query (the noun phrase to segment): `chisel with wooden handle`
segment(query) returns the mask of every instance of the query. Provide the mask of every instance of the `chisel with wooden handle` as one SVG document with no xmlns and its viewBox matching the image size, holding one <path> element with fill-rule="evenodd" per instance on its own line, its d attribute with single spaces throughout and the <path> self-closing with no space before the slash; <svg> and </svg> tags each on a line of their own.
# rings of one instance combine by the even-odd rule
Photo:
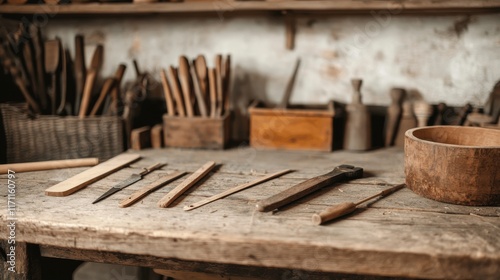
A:
<svg viewBox="0 0 500 280">
<path fill-rule="evenodd" d="M 346 215 L 355 211 L 357 206 L 365 202 L 375 198 L 379 196 L 383 197 L 388 195 L 406 186 L 403 184 L 399 185 L 395 186 L 382 191 L 374 195 L 359 201 L 355 203 L 351 202 L 347 202 L 332 206 L 327 208 L 319 214 L 314 214 L 312 217 L 312 222 L 317 225 L 320 225 L 326 222 L 340 217 Z"/>
<path fill-rule="evenodd" d="M 322 188 L 336 183 L 353 179 L 361 178 L 363 174 L 363 170 L 362 168 L 349 165 L 341 165 L 336 167 L 330 172 L 307 180 L 271 197 L 257 202 L 256 206 L 259 211 L 264 212 L 274 210 L 288 204 Z"/>
<path fill-rule="evenodd" d="M 137 174 L 132 174 L 129 178 L 124 181 L 123 181 L 109 189 L 108 191 L 95 200 L 95 201 L 91 203 L 94 204 L 98 202 L 131 185 L 139 181 L 146 175 L 157 169 L 158 169 L 165 165 L 161 163 L 157 163 L 153 165 L 143 169 L 143 171 Z"/>
</svg>

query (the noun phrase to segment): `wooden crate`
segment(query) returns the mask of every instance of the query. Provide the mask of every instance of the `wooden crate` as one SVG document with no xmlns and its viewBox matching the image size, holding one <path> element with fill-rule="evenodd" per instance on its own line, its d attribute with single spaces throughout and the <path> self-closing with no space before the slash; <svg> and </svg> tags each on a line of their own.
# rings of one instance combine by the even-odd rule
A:
<svg viewBox="0 0 500 280">
<path fill-rule="evenodd" d="M 222 117 L 216 118 L 198 117 L 189 117 L 169 116 L 165 114 L 163 118 L 164 143 L 166 147 L 193 148 L 216 149 L 223 149 L 227 147 L 230 137 L 230 114 L 227 114 Z"/>
<path fill-rule="evenodd" d="M 333 147 L 333 124 L 335 112 L 332 103 L 322 108 L 306 109 L 291 108 L 289 109 L 271 109 L 255 106 L 249 107 L 250 117 L 250 146 L 257 148 L 265 148 L 295 150 L 332 151 Z"/>
</svg>

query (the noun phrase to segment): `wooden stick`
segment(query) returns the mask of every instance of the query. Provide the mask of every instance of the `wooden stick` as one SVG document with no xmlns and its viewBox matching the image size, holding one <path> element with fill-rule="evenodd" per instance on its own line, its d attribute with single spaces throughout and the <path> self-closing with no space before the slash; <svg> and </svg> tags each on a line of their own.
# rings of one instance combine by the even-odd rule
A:
<svg viewBox="0 0 500 280">
<path fill-rule="evenodd" d="M 216 165 L 216 163 L 212 161 L 209 161 L 199 169 L 192 174 L 185 180 L 174 189 L 171 191 L 158 202 L 158 206 L 165 208 L 167 207 L 180 196 L 210 172 Z"/>
<path fill-rule="evenodd" d="M 357 206 L 365 202 L 380 196 L 384 197 L 406 186 L 405 184 L 401 184 L 387 189 L 376 194 L 361 200 L 355 203 L 351 202 L 347 202 L 332 206 L 327 208 L 319 214 L 315 214 L 311 217 L 314 224 L 319 225 L 323 224 L 323 223 L 351 213 L 356 210 L 356 206 Z"/>
<path fill-rule="evenodd" d="M 216 70 L 212 68 L 208 70 L 209 82 L 209 89 L 210 95 L 209 93 L 210 101 L 210 117 L 214 118 L 216 117 L 217 109 L 217 88 L 215 74 Z"/>
<path fill-rule="evenodd" d="M 190 67 L 190 71 L 193 83 L 194 90 L 198 107 L 198 108 L 200 112 L 201 116 L 206 117 L 208 116 L 207 109 L 204 96 L 202 92 L 201 87 L 199 83 L 199 78 L 197 75 L 196 68 L 195 70 L 194 62 L 192 67 Z"/>
<path fill-rule="evenodd" d="M 114 172 L 122 168 L 139 159 L 141 155 L 135 154 L 120 154 L 120 155 L 84 171 L 72 177 L 45 190 L 45 194 L 49 196 L 66 196 L 71 194 L 87 186 L 92 183 L 97 181 Z"/>
<path fill-rule="evenodd" d="M 181 172 L 179 171 L 162 177 L 149 185 L 146 186 L 137 191 L 127 198 L 120 202 L 120 207 L 128 207 L 132 205 L 149 194 L 153 192 L 167 184 L 186 174 L 186 172 Z"/>
<path fill-rule="evenodd" d="M 174 116 L 175 114 L 174 105 L 169 83 L 167 77 L 166 72 L 163 68 L 161 71 L 161 77 L 164 93 L 167 111 L 168 116 Z"/>
<path fill-rule="evenodd" d="M 205 199 L 201 201 L 182 208 L 186 211 L 188 211 L 199 207 L 217 200 L 228 196 L 235 193 L 256 185 L 262 183 L 280 176 L 293 171 L 294 170 L 287 169 L 257 179 L 251 182 L 240 185 L 235 187 L 213 196 Z"/>
<path fill-rule="evenodd" d="M 170 66 L 167 73 L 170 80 L 171 90 L 172 90 L 176 105 L 178 115 L 181 116 L 185 116 L 186 114 L 184 107 L 184 102 L 182 98 L 181 91 L 178 82 L 176 70 L 174 67 Z"/>
<path fill-rule="evenodd" d="M 48 161 L 32 162 L 19 163 L 9 164 L 4 164 L 0 165 L 0 174 L 7 174 L 8 170 L 14 170 L 16 173 L 25 172 L 37 171 L 67 168 L 93 166 L 97 165 L 99 162 L 99 158 L 81 158 L 79 159 L 57 160 Z"/>
</svg>

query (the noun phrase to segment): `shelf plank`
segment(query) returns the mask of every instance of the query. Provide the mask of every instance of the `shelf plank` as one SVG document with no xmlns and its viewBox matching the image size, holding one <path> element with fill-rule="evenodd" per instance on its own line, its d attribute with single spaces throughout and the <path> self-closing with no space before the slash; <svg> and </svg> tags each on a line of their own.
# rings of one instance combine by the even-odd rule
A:
<svg viewBox="0 0 500 280">
<path fill-rule="evenodd" d="M 52 15 L 63 14 L 89 14 L 93 15 L 102 14 L 164 14 L 187 13 L 216 13 L 284 11 L 322 13 L 335 12 L 368 12 L 376 10 L 388 10 L 394 13 L 405 12 L 496 12 L 500 11 L 500 0 L 478 0 L 474 1 L 460 0 L 456 1 L 446 0 L 408 0 L 402 1 L 372 0 L 342 0 L 336 1 L 324 0 L 300 1 L 278 0 L 276 1 L 230 1 L 196 2 L 158 3 L 143 4 L 121 3 L 97 3 L 54 5 L 35 4 L 19 5 L 0 5 L 0 14 L 33 14 L 48 13 Z"/>
</svg>

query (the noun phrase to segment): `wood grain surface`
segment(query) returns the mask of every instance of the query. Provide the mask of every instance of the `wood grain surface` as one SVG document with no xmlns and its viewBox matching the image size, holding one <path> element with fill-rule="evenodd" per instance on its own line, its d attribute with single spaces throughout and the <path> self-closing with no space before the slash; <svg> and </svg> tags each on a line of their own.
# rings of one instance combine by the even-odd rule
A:
<svg viewBox="0 0 500 280">
<path fill-rule="evenodd" d="M 157 260 L 148 264 L 160 268 L 160 264 L 173 260 L 254 266 L 300 270 L 407 277 L 457 279 L 496 279 L 500 272 L 500 207 L 472 207 L 447 204 L 420 197 L 408 189 L 403 189 L 335 222 L 319 227 L 311 224 L 311 215 L 329 206 L 348 201 L 356 201 L 391 186 L 404 182 L 403 150 L 395 147 L 362 153 L 336 152 L 259 151 L 251 148 L 241 148 L 222 151 L 168 149 L 139 151 L 143 159 L 120 171 L 116 172 L 73 195 L 64 198 L 43 196 L 45 189 L 87 169 L 81 168 L 23 173 L 16 180 L 17 187 L 17 241 L 41 244 L 63 248 L 59 253 L 71 253 L 72 249 L 98 251 L 109 262 L 123 262 L 126 254 Z M 255 210 L 255 202 L 280 192 L 304 180 L 330 171 L 332 166 L 345 163 L 365 168 L 365 177 L 339 186 L 325 188 L 275 213 L 262 213 Z M 194 171 L 207 161 L 214 161 L 221 164 L 220 169 L 196 188 L 183 194 L 180 204 L 167 209 L 157 207 L 156 202 L 175 186 L 170 185 L 151 194 L 130 208 L 120 208 L 117 203 L 150 183 L 174 171 Z M 184 206 L 280 169 L 292 169 L 296 171 L 191 211 L 183 211 Z M 167 166 L 101 203 L 92 205 L 92 201 L 111 186 L 155 162 L 165 162 Z M 7 213 L 3 210 L 0 214 L 0 236 L 7 236 Z M 7 209 L 7 188 L 0 188 L 0 208 Z M 7 181 L 6 175 L 0 175 L 0 180 Z"/>
</svg>

